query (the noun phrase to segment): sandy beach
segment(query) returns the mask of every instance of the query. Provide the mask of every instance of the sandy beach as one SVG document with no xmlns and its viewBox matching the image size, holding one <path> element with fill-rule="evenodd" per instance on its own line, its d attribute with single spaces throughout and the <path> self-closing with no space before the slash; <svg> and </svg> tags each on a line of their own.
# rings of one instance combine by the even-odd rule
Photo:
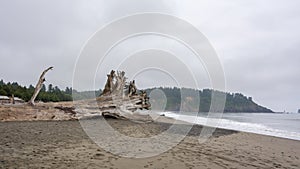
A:
<svg viewBox="0 0 300 169">
<path fill-rule="evenodd" d="M 163 0 L 159 1 L 127 0 L 86 1 L 80 0 L 16 1 L 2 0 L 0 6 L 0 169 L 300 169 L 300 24 L 300 0 L 281 1 L 265 0 L 216 1 L 206 0 Z"/>
<path fill-rule="evenodd" d="M 202 168 L 219 169 L 234 168 L 238 169 L 243 168 L 275 168 L 298 169 L 300 166 L 300 142 L 292 140 L 226 130 L 218 129 L 209 140 L 201 144 L 198 141 L 199 132 L 201 131 L 201 126 L 194 126 L 185 139 L 172 149 L 157 156 L 149 158 L 138 159 L 121 157 L 105 151 L 95 144 L 85 133 L 81 127 L 79 121 L 75 120 L 71 121 L 43 121 L 21 122 L 0 122 L 0 168 L 102 168 L 113 169 L 120 168 L 124 169 L 143 168 L 164 169 L 162 168 L 179 169 Z M 132 137 L 147 137 L 158 134 L 167 129 L 170 125 L 167 119 L 158 122 L 141 124 L 125 120 L 117 120 L 109 119 L 108 122 L 114 128 L 123 134 Z"/>
</svg>

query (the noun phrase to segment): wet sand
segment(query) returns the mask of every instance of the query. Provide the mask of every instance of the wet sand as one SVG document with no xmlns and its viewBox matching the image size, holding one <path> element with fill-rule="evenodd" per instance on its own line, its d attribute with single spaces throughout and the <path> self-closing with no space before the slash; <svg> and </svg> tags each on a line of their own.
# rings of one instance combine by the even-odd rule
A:
<svg viewBox="0 0 300 169">
<path fill-rule="evenodd" d="M 0 122 L 0 168 L 102 168 L 113 169 L 117 168 L 128 169 L 139 169 L 146 168 L 161 169 L 165 168 L 176 169 L 202 168 L 219 169 L 234 168 L 238 169 L 245 168 L 279 168 L 296 169 L 300 168 L 300 141 L 291 140 L 259 135 L 232 131 L 228 130 L 217 129 L 213 136 L 207 141 L 201 144 L 197 141 L 202 127 L 200 126 L 193 126 L 187 137 L 175 147 L 168 151 L 154 157 L 140 159 L 120 157 L 105 151 L 95 144 L 85 133 L 82 129 L 79 122 L 75 120 L 73 121 L 43 121 L 21 122 Z M 170 125 L 163 120 L 159 122 L 143 124 L 122 120 L 116 120 L 110 119 L 108 121 L 111 126 L 120 132 L 131 137 L 147 137 L 158 134 L 167 129 Z"/>
</svg>

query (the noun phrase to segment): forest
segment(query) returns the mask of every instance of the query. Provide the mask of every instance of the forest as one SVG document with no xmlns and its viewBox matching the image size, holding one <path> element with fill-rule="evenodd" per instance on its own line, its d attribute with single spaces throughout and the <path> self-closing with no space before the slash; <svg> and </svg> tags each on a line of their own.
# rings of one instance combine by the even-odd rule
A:
<svg viewBox="0 0 300 169">
<path fill-rule="evenodd" d="M 265 107 L 259 105 L 253 101 L 252 97 L 247 97 L 240 93 L 227 93 L 219 91 L 215 91 L 210 89 L 205 89 L 201 90 L 182 88 L 182 89 L 174 87 L 175 88 L 165 88 L 159 87 L 161 88 L 156 88 L 146 89 L 147 93 L 149 93 L 149 95 L 152 90 L 158 89 L 162 91 L 165 95 L 167 99 L 166 110 L 171 111 L 178 111 L 180 110 L 181 102 L 181 90 L 185 90 L 184 93 L 194 93 L 198 92 L 199 93 L 199 97 L 200 103 L 195 103 L 199 105 L 199 111 L 202 112 L 208 112 L 210 108 L 211 103 L 212 93 L 214 92 L 222 94 L 226 96 L 226 100 L 225 105 L 224 112 L 271 112 L 273 111 Z M 193 94 L 190 95 L 193 96 Z"/>
<path fill-rule="evenodd" d="M 46 102 L 54 102 L 67 101 L 88 99 L 92 98 L 101 94 L 101 90 L 93 91 L 87 91 L 79 92 L 75 90 L 74 91 L 71 87 L 67 87 L 63 90 L 56 86 L 49 84 L 48 86 L 44 85 L 43 86 L 36 100 Z M 226 95 L 226 100 L 224 112 L 271 112 L 273 111 L 265 107 L 259 105 L 253 101 L 252 97 L 247 97 L 240 93 L 226 93 L 222 92 L 221 93 Z M 0 82 L 0 95 L 7 96 L 11 96 L 13 95 L 22 99 L 25 101 L 29 101 L 34 91 L 34 86 L 30 85 L 29 87 L 19 85 L 17 82 L 9 83 L 11 82 L 5 83 L 2 79 Z M 165 95 L 167 99 L 166 107 L 166 111 L 179 111 L 181 104 L 181 88 L 172 87 L 174 88 L 166 87 L 161 87 L 157 88 L 153 88 L 144 90 L 150 95 L 151 91 L 157 89 L 161 90 Z M 208 112 L 210 108 L 212 92 L 213 94 L 213 90 L 209 89 L 198 90 L 194 89 L 183 89 L 186 92 L 191 92 L 193 93 L 198 92 L 200 97 L 200 103 L 194 103 L 200 105 L 199 109 L 201 113 L 202 112 Z M 193 112 L 193 109 L 189 110 Z"/>
<path fill-rule="evenodd" d="M 65 90 L 61 90 L 58 86 L 55 86 L 51 84 L 47 85 L 49 86 L 43 85 L 41 90 L 36 100 L 39 101 L 48 102 L 71 101 L 72 99 L 72 88 L 67 87 Z M 7 96 L 11 96 L 13 95 L 22 99 L 27 102 L 28 101 L 29 101 L 31 97 L 34 92 L 35 87 L 31 85 L 28 87 L 19 85 L 17 82 L 9 83 L 11 82 L 5 83 L 2 79 L 0 82 L 0 95 Z"/>
</svg>

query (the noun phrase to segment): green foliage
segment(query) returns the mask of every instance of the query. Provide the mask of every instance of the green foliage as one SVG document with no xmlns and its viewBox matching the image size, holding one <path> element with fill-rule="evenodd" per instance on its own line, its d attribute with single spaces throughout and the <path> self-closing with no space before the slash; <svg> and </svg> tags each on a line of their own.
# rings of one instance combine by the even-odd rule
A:
<svg viewBox="0 0 300 169">
<path fill-rule="evenodd" d="M 180 95 L 182 94 L 180 93 L 187 93 L 187 96 L 194 96 L 192 101 L 195 101 L 191 104 L 198 104 L 199 106 L 199 112 L 209 112 L 210 110 L 212 94 L 214 93 L 216 96 L 221 95 L 226 96 L 226 99 L 224 112 L 272 112 L 271 110 L 266 108 L 259 105 L 254 102 L 253 101 L 251 97 L 247 97 L 240 93 L 228 93 L 217 91 L 216 91 L 209 89 L 199 90 L 191 89 L 167 88 L 163 88 L 159 87 L 161 88 L 157 88 L 145 89 L 149 96 L 152 90 L 158 89 L 163 91 L 167 98 L 167 102 L 166 109 L 168 111 L 179 111 L 182 103 L 184 104 L 185 101 L 181 102 L 181 101 L 185 97 Z M 199 94 L 200 100 L 200 104 L 195 102 L 196 99 L 197 101 L 197 95 L 194 94 L 198 92 Z M 185 92 L 181 92 L 182 89 Z M 194 109 L 190 109 L 191 112 Z"/>
<path fill-rule="evenodd" d="M 26 86 L 21 86 L 17 83 L 16 82 L 10 83 L 5 83 L 2 79 L 0 82 L 0 95 L 10 96 L 14 94 L 15 97 L 18 97 L 24 100 L 25 101 L 29 101 L 31 97 L 34 92 L 35 88 L 31 85 L 27 88 Z M 53 85 L 51 84 L 50 84 L 47 92 L 46 87 L 47 86 L 43 85 L 41 90 L 36 100 L 39 100 L 44 102 L 48 102 L 71 101 L 72 99 L 72 95 L 71 95 L 69 90 L 67 91 L 60 90 L 56 85 L 53 89 Z"/>
<path fill-rule="evenodd" d="M 221 95 L 225 95 L 226 97 L 225 109 L 223 110 L 226 112 L 272 112 L 271 110 L 261 106 L 257 104 L 253 101 L 251 97 L 247 97 L 240 93 L 227 93 L 213 90 L 209 89 L 199 90 L 183 88 L 164 88 L 161 87 L 157 88 L 145 89 L 149 96 L 151 91 L 157 89 L 163 91 L 167 98 L 166 111 L 179 111 L 181 106 L 192 105 L 191 107 L 185 107 L 185 110 L 189 110 L 191 111 L 198 110 L 201 112 L 206 112 L 210 111 L 210 109 L 212 94 Z M 58 87 L 51 84 L 48 84 L 48 91 L 44 84 L 36 100 L 39 100 L 45 102 L 53 102 L 66 101 L 77 100 L 90 99 L 99 96 L 102 90 L 93 91 L 89 91 L 79 92 L 68 87 L 64 90 L 59 89 Z M 10 96 L 13 94 L 17 97 L 21 98 L 26 101 L 29 101 L 34 91 L 34 88 L 31 84 L 28 88 L 25 86 L 20 86 L 17 82 L 9 83 L 5 83 L 2 79 L 0 82 L 0 95 Z M 200 96 L 200 100 L 197 100 L 197 95 Z M 181 95 L 183 92 L 186 96 Z M 188 100 L 189 104 L 185 104 Z M 188 95 L 190 97 L 187 99 Z"/>
</svg>

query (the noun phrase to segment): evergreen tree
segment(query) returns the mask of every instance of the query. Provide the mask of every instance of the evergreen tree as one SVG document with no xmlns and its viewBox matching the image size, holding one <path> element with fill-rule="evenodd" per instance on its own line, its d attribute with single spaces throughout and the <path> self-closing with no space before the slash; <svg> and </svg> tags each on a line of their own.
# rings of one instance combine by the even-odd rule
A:
<svg viewBox="0 0 300 169">
<path fill-rule="evenodd" d="M 5 84 L 3 80 L 4 79 L 1 79 L 0 83 L 0 87 L 1 86 Z"/>
<path fill-rule="evenodd" d="M 53 86 L 54 85 L 50 84 L 48 86 L 48 92 L 53 92 Z"/>
<path fill-rule="evenodd" d="M 46 92 L 46 88 L 45 84 L 43 84 L 40 92 Z"/>
</svg>

